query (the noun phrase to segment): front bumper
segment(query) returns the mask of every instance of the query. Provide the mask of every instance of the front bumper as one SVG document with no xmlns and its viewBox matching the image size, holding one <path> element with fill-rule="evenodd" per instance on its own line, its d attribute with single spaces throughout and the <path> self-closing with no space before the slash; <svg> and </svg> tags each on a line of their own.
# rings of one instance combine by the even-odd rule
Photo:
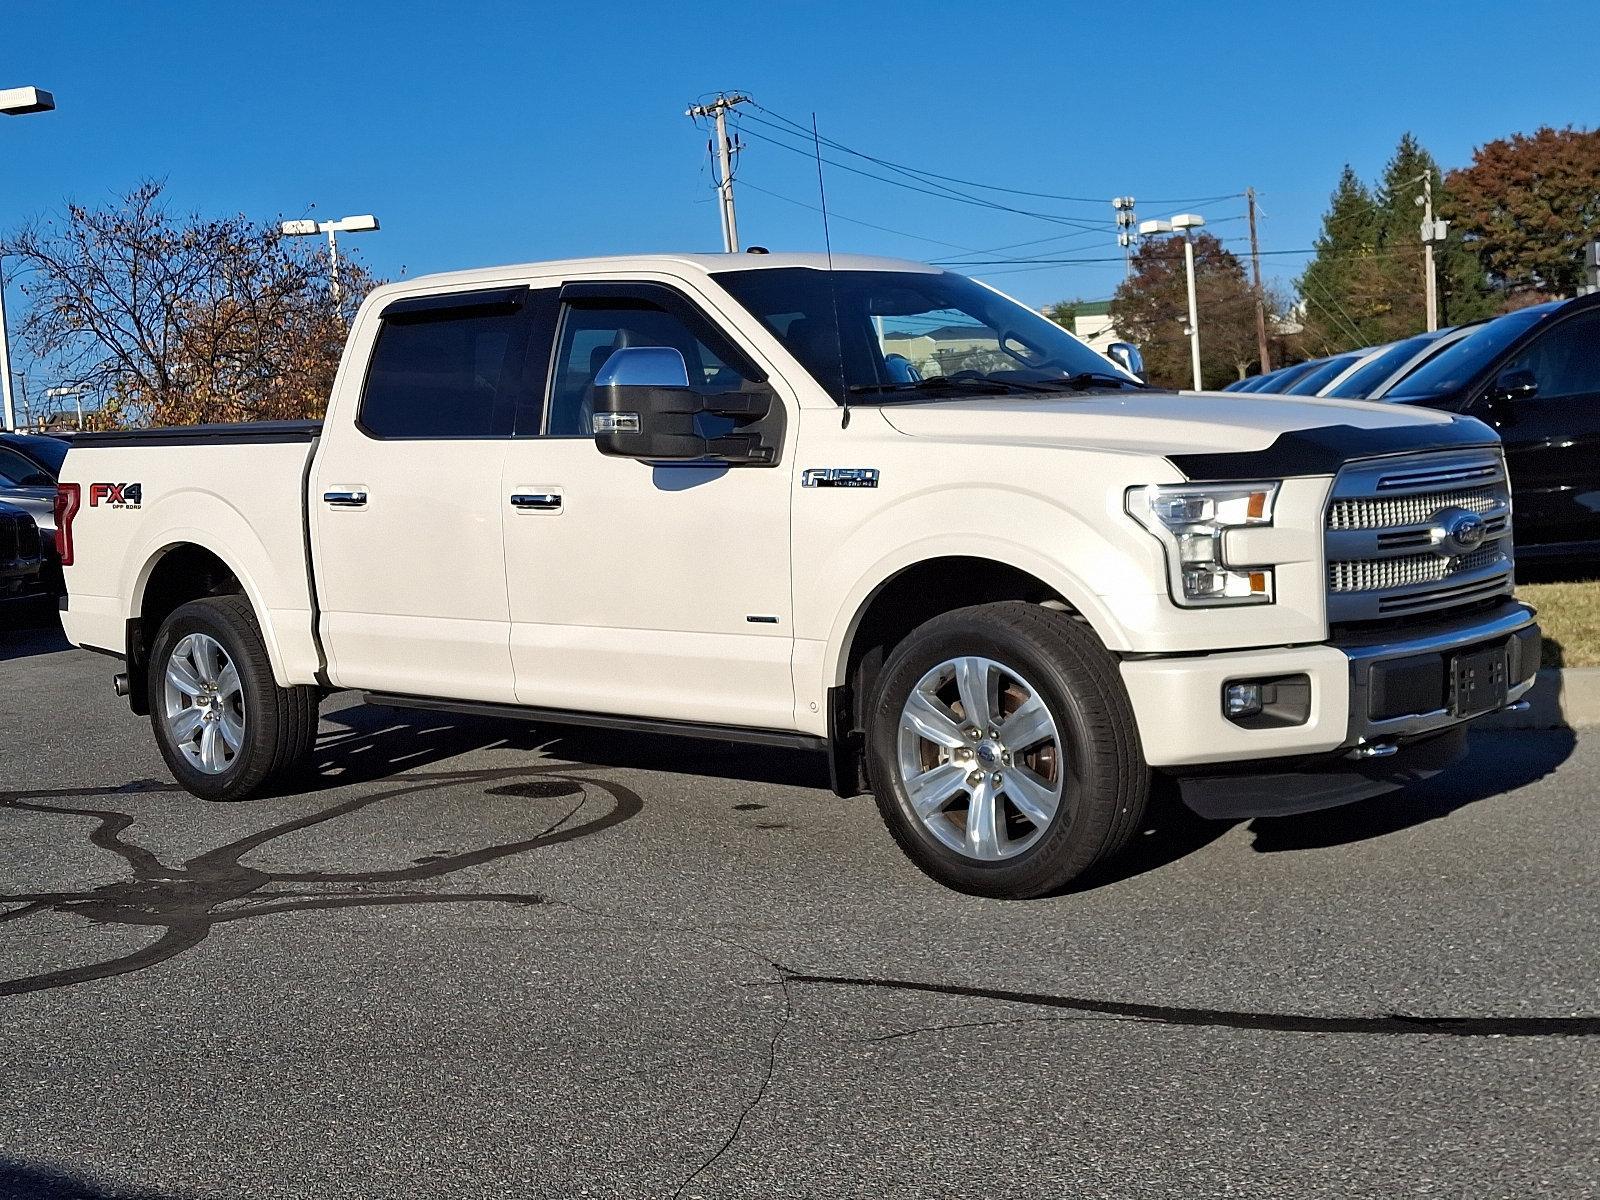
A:
<svg viewBox="0 0 1600 1200">
<path fill-rule="evenodd" d="M 1400 761 L 1380 765 L 1372 759 L 1414 756 L 1411 747 L 1462 728 L 1477 716 L 1456 714 L 1452 663 L 1462 654 L 1503 648 L 1507 705 L 1516 703 L 1531 689 L 1539 664 L 1539 633 L 1532 609 L 1510 599 L 1491 610 L 1374 633 L 1354 634 L 1330 644 L 1190 656 L 1124 660 L 1120 669 L 1134 707 L 1147 762 L 1183 777 L 1214 779 L 1223 773 L 1271 776 L 1345 773 L 1352 762 L 1365 765 L 1364 780 L 1388 765 L 1390 774 L 1404 776 Z M 1223 687 L 1238 680 L 1291 675 L 1308 676 L 1311 687 L 1308 717 L 1296 725 L 1246 729 L 1222 714 Z M 1353 794 L 1311 805 L 1323 807 L 1361 797 Z M 1270 811 L 1296 811 L 1279 805 Z"/>
</svg>

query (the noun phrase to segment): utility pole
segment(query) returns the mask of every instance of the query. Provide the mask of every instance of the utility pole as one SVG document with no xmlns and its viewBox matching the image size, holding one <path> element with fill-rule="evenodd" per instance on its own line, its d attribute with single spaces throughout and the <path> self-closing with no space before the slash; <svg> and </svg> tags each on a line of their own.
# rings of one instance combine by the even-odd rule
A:
<svg viewBox="0 0 1600 1200">
<path fill-rule="evenodd" d="M 1439 328 L 1438 311 L 1438 295 L 1434 247 L 1446 240 L 1449 222 L 1435 219 L 1432 198 L 1432 174 L 1430 170 L 1422 176 L 1423 194 L 1415 201 L 1424 208 L 1424 218 L 1421 225 L 1421 238 L 1424 250 L 1424 288 L 1428 331 L 1435 331 Z"/>
<path fill-rule="evenodd" d="M 1255 311 L 1260 373 L 1265 374 L 1271 370 L 1270 349 L 1268 341 L 1257 229 L 1257 215 L 1256 194 L 1253 187 L 1249 187 L 1246 192 L 1251 250 L 1253 285 L 1255 296 Z"/>
<path fill-rule="evenodd" d="M 739 104 L 751 102 L 749 97 L 738 93 L 724 93 L 708 104 L 691 106 L 685 114 L 692 119 L 709 118 L 714 120 L 715 135 L 719 166 L 717 185 L 724 250 L 729 253 L 738 253 L 739 243 L 735 212 L 733 186 L 733 159 L 740 148 L 729 140 L 726 122 L 726 114 Z"/>
<path fill-rule="evenodd" d="M 1423 175 L 1424 217 L 1423 228 L 1425 287 L 1427 322 L 1427 328 L 1430 332 L 1438 330 L 1437 286 L 1434 265 L 1431 171 Z"/>
<path fill-rule="evenodd" d="M 1116 222 L 1118 229 L 1118 243 L 1124 249 L 1126 273 L 1131 279 L 1132 271 L 1132 248 L 1135 238 L 1136 215 L 1134 211 L 1135 198 L 1131 196 L 1121 196 L 1113 199 L 1111 203 L 1116 213 Z"/>
</svg>

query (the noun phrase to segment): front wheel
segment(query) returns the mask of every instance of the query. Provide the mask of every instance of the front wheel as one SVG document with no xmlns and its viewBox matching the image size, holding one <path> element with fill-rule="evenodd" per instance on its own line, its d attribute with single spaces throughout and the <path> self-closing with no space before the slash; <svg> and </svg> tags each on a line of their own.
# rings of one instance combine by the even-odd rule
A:
<svg viewBox="0 0 1600 1200">
<path fill-rule="evenodd" d="M 241 596 L 218 596 L 187 603 L 175 610 L 162 625 L 150 652 L 149 701 L 152 725 L 160 751 L 178 783 L 194 795 L 209 800 L 241 800 L 287 780 L 310 756 L 317 729 L 318 693 L 314 687 L 278 687 L 261 633 L 249 603 Z"/>
<path fill-rule="evenodd" d="M 944 885 L 972 894 L 1021 899 L 1050 894 L 1122 848 L 1143 817 L 1150 783 L 1131 708 L 1114 660 L 1087 628 L 1063 614 L 1019 601 L 951 611 L 918 627 L 893 653 L 879 676 L 868 719 L 868 763 L 879 808 L 897 843 L 921 870 Z"/>
</svg>

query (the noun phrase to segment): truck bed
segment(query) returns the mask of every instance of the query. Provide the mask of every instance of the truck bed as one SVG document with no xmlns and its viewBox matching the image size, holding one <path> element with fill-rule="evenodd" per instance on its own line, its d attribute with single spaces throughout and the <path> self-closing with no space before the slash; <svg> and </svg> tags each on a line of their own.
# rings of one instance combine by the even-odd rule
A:
<svg viewBox="0 0 1600 1200">
<path fill-rule="evenodd" d="M 62 481 L 79 487 L 79 506 L 73 521 L 74 566 L 69 571 L 63 622 L 68 638 L 76 644 L 122 654 L 127 644 L 128 622 L 146 617 L 146 596 L 159 596 L 162 570 L 196 573 L 213 557 L 240 580 L 259 617 L 276 673 L 281 683 L 313 681 L 321 663 L 314 633 L 315 606 L 305 501 L 307 478 L 322 425 L 318 420 L 177 427 L 84 434 L 75 439 L 62 471 Z"/>
</svg>

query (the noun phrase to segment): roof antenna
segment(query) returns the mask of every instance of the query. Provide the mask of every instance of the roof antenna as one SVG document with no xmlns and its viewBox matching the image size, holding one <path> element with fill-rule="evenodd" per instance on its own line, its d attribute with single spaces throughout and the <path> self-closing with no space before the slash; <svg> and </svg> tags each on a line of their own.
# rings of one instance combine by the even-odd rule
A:
<svg viewBox="0 0 1600 1200">
<path fill-rule="evenodd" d="M 842 407 L 841 429 L 848 429 L 851 419 L 850 396 L 843 359 L 842 340 L 836 285 L 833 265 L 822 163 L 816 115 L 813 110 L 812 117 L 814 150 L 817 169 L 820 204 L 823 223 L 834 334 L 839 367 Z"/>
</svg>

